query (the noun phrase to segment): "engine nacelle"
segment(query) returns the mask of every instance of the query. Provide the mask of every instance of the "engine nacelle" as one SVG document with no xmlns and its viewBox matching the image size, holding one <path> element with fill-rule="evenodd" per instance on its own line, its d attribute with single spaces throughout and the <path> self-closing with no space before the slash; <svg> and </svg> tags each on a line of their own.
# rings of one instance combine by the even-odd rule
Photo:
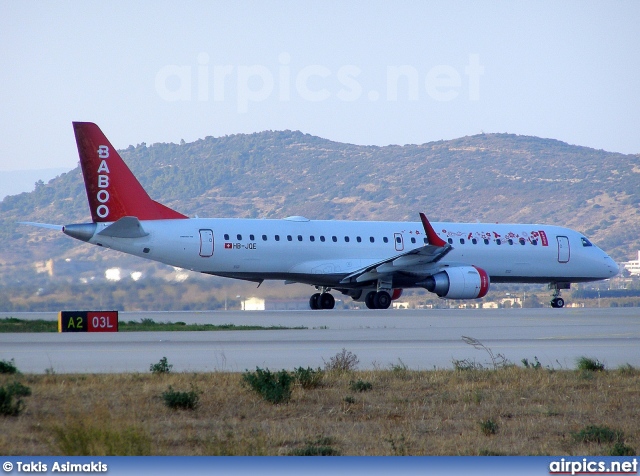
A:
<svg viewBox="0 0 640 476">
<path fill-rule="evenodd" d="M 473 266 L 458 266 L 448 268 L 429 277 L 420 284 L 429 291 L 435 293 L 440 297 L 452 299 L 470 299 L 481 298 L 485 296 L 489 290 L 490 280 L 488 274 L 483 269 Z"/>
</svg>

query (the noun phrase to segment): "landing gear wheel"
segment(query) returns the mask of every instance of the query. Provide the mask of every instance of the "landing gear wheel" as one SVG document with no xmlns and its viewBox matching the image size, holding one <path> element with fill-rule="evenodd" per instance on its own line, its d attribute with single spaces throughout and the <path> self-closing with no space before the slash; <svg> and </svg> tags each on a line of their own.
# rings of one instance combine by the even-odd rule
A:
<svg viewBox="0 0 640 476">
<path fill-rule="evenodd" d="M 374 304 L 377 309 L 388 309 L 391 303 L 391 297 L 389 293 L 385 291 L 380 291 L 375 294 L 374 300 Z"/>
<path fill-rule="evenodd" d="M 375 296 L 376 296 L 376 292 L 374 291 L 370 291 L 366 296 L 365 300 L 365 304 L 368 309 L 376 309 L 374 302 Z"/>
<path fill-rule="evenodd" d="M 333 296 L 329 293 L 322 293 L 317 300 L 319 310 L 320 309 L 333 309 L 335 305 L 335 300 Z"/>
<path fill-rule="evenodd" d="M 559 297 L 555 297 L 557 298 L 553 298 L 550 303 L 552 308 L 563 308 L 565 303 L 563 298 Z"/>
<path fill-rule="evenodd" d="M 319 304 L 320 293 L 314 293 L 310 298 L 309 303 L 310 307 L 312 310 L 316 310 L 320 309 Z"/>
</svg>

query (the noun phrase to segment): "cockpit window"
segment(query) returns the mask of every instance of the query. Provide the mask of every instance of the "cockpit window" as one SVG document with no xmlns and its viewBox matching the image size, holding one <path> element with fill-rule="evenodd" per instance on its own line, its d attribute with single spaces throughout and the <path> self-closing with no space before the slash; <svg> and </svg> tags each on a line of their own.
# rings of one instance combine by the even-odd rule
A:
<svg viewBox="0 0 640 476">
<path fill-rule="evenodd" d="M 586 238 L 585 237 L 581 237 L 581 241 L 583 246 L 585 247 L 589 247 L 593 246 L 591 242 Z"/>
</svg>

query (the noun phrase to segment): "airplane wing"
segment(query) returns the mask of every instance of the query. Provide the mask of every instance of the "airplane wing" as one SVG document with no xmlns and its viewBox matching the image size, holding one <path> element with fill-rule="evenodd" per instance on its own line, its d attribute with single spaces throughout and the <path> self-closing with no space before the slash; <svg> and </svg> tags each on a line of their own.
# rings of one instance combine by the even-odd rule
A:
<svg viewBox="0 0 640 476">
<path fill-rule="evenodd" d="M 424 227 L 428 243 L 424 246 L 396 255 L 360 269 L 350 274 L 341 280 L 342 284 L 360 283 L 377 279 L 386 274 L 391 274 L 404 271 L 415 266 L 433 263 L 437 262 L 453 249 L 451 245 L 447 243 L 438 236 L 424 214 L 420 212 L 420 217 Z"/>
</svg>

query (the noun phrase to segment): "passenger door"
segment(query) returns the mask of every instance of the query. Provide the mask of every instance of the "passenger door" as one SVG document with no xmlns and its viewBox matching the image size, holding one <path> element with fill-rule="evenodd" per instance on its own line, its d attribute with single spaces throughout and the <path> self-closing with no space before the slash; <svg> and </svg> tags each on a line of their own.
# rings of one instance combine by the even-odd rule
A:
<svg viewBox="0 0 640 476">
<path fill-rule="evenodd" d="M 568 237 L 564 236 L 557 236 L 558 250 L 558 263 L 565 263 L 569 262 L 570 256 L 570 248 L 569 241 Z"/>
<path fill-rule="evenodd" d="M 199 253 L 201 257 L 209 257 L 213 256 L 214 248 L 214 242 L 213 231 L 208 229 L 201 229 L 200 232 L 200 253 Z"/>
</svg>

